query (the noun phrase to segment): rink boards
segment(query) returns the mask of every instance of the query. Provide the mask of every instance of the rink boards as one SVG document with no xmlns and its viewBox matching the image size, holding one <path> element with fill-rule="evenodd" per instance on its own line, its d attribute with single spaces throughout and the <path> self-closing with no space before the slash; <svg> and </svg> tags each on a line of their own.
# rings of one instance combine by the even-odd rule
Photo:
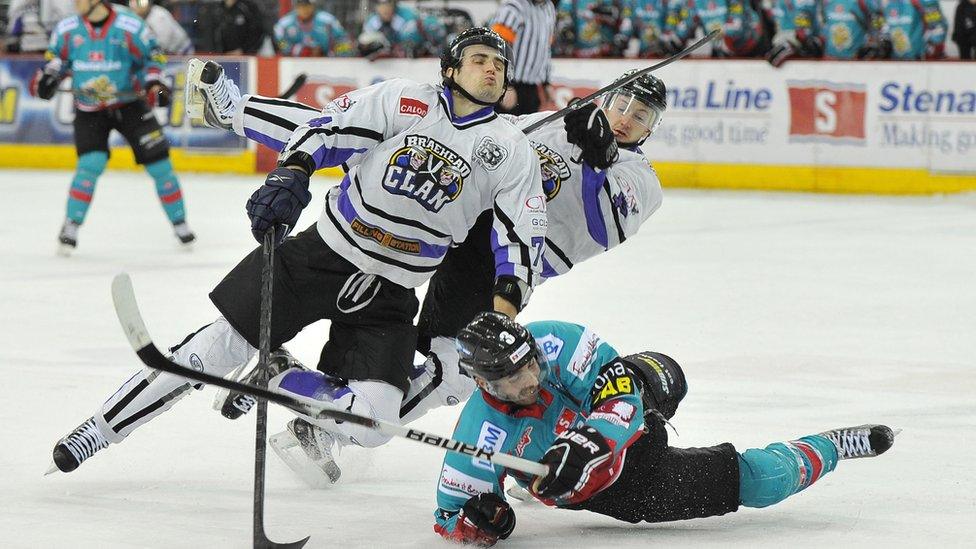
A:
<svg viewBox="0 0 976 549">
<path fill-rule="evenodd" d="M 956 62 L 876 62 L 790 61 L 778 70 L 761 61 L 692 59 L 673 64 L 658 73 L 668 85 L 669 110 L 659 131 L 643 146 L 666 186 L 903 194 L 953 192 L 976 189 L 976 64 Z M 70 94 L 61 93 L 50 103 L 26 95 L 28 79 L 41 60 L 29 58 L 4 58 L 0 64 L 0 166 L 72 168 L 73 161 Z M 390 78 L 428 76 L 433 83 L 440 68 L 436 59 L 403 60 L 223 58 L 223 63 L 245 91 L 275 96 L 301 72 L 309 77 L 294 99 L 320 106 L 351 90 Z M 173 81 L 174 104 L 157 112 L 174 144 L 173 158 L 178 170 L 248 173 L 265 172 L 272 168 L 276 155 L 225 132 L 193 126 L 182 116 L 182 60 L 171 59 L 166 72 Z M 650 61 L 626 60 L 555 60 L 553 69 L 554 107 L 563 107 L 571 97 L 589 94 L 630 68 L 646 66 Z M 115 167 L 132 167 L 132 158 L 119 139 L 111 161 Z"/>
</svg>

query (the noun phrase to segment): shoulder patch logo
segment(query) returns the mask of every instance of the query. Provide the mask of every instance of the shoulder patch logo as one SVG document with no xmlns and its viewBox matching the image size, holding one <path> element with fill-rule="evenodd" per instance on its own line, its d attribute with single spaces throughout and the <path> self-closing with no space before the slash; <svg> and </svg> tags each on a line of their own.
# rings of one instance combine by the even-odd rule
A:
<svg viewBox="0 0 976 549">
<path fill-rule="evenodd" d="M 541 143 L 530 141 L 538 157 L 543 181 L 543 189 L 547 201 L 554 199 L 559 192 L 561 188 L 562 183 L 570 178 L 571 172 L 568 164 L 562 156 L 553 149 Z"/>
<path fill-rule="evenodd" d="M 489 136 L 484 136 L 475 151 L 475 158 L 479 160 L 486 170 L 492 171 L 498 168 L 507 158 L 509 154 L 508 150 L 497 143 Z"/>
<path fill-rule="evenodd" d="M 503 445 L 507 436 L 507 432 L 500 427 L 488 421 L 484 421 L 482 425 L 477 443 L 477 447 L 483 451 L 492 452 L 498 451 Z M 493 471 L 494 467 L 491 463 L 485 460 L 480 460 L 476 458 L 472 458 L 473 465 L 486 470 Z"/>
<path fill-rule="evenodd" d="M 405 97 L 401 97 L 399 100 L 399 114 L 422 117 L 426 116 L 429 108 L 427 104 L 417 99 Z"/>
<path fill-rule="evenodd" d="M 356 101 L 350 99 L 347 94 L 342 94 L 329 103 L 326 107 L 327 112 L 337 113 L 346 112 L 350 107 L 356 103 Z"/>
<path fill-rule="evenodd" d="M 548 362 L 555 362 L 557 359 L 564 346 L 564 341 L 552 334 L 548 334 L 543 337 L 535 339 L 537 343 L 544 354 Z"/>
</svg>

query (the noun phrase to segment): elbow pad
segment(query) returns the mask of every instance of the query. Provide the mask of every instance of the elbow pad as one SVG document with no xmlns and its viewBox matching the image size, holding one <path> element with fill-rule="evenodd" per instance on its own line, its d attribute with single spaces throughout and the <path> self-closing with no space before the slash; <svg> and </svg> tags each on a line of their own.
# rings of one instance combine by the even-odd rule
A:
<svg viewBox="0 0 976 549">
<path fill-rule="evenodd" d="M 524 281 L 508 274 L 497 277 L 493 292 L 493 296 L 499 296 L 512 303 L 520 313 L 527 303 L 532 292 L 532 288 Z"/>
</svg>

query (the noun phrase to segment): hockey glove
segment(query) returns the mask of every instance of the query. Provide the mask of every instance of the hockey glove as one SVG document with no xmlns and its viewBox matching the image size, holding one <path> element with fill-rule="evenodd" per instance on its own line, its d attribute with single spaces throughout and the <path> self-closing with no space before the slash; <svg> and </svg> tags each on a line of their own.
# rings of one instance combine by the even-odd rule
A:
<svg viewBox="0 0 976 549">
<path fill-rule="evenodd" d="M 514 512 L 506 501 L 493 492 L 479 494 L 467 500 L 462 509 L 458 522 L 461 528 L 472 524 L 477 532 L 468 532 L 465 537 L 472 542 L 487 545 L 492 545 L 499 539 L 507 539 L 514 529 L 516 520 Z"/>
<path fill-rule="evenodd" d="M 171 89 L 163 83 L 157 80 L 153 80 L 146 83 L 146 100 L 150 108 L 161 107 L 168 107 L 171 103 Z"/>
<path fill-rule="evenodd" d="M 36 72 L 29 83 L 29 95 L 46 100 L 51 99 L 56 92 L 61 79 L 60 74 L 62 63 L 60 58 L 55 58 L 50 61 L 41 69 Z"/>
<path fill-rule="evenodd" d="M 683 42 L 674 31 L 666 31 L 659 36 L 658 45 L 662 55 L 669 56 L 679 52 L 683 47 Z"/>
<path fill-rule="evenodd" d="M 767 61 L 774 67 L 779 67 L 788 59 L 796 55 L 797 51 L 797 48 L 793 40 L 784 40 L 775 44 L 774 44 L 766 56 Z"/>
<path fill-rule="evenodd" d="M 856 54 L 857 59 L 867 60 L 878 59 L 887 59 L 891 57 L 892 51 L 892 43 L 890 39 L 886 37 L 882 37 L 877 40 L 870 42 L 859 49 Z"/>
<path fill-rule="evenodd" d="M 565 124 L 568 142 L 581 148 L 582 152 L 581 157 L 584 162 L 594 169 L 607 169 L 618 159 L 618 147 L 606 115 L 595 104 L 590 103 L 566 115 Z M 575 98 L 570 104 L 579 100 Z"/>
<path fill-rule="evenodd" d="M 566 500 L 573 499 L 584 499 L 603 486 L 591 486 L 590 479 L 607 478 L 603 475 L 596 474 L 598 469 L 611 464 L 613 455 L 611 448 L 606 439 L 593 427 L 586 425 L 562 432 L 540 461 L 550 467 L 547 476 L 536 478 L 532 485 L 532 492 L 543 498 Z"/>
<path fill-rule="evenodd" d="M 262 242 L 264 235 L 272 226 L 276 227 L 277 245 L 281 243 L 296 224 L 303 208 L 308 205 L 311 199 L 311 194 L 308 189 L 310 177 L 302 172 L 280 167 L 269 173 L 263 186 L 256 190 L 247 202 L 246 209 L 251 221 L 252 234 L 258 242 Z"/>
</svg>

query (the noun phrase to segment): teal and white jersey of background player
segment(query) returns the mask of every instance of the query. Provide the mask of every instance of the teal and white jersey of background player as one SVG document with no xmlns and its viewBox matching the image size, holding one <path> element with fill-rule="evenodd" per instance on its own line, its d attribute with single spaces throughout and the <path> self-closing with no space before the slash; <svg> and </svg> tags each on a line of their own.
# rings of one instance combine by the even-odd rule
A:
<svg viewBox="0 0 976 549">
<path fill-rule="evenodd" d="M 626 448 L 644 433 L 644 412 L 638 387 L 601 376 L 601 367 L 619 357 L 616 350 L 587 328 L 572 323 L 556 321 L 540 321 L 525 325 L 548 362 L 549 371 L 542 383 L 536 405 L 520 407 L 503 402 L 480 389 L 469 399 L 463 409 L 453 435 L 455 439 L 489 451 L 510 453 L 533 461 L 539 461 L 561 432 L 585 424 L 596 428 L 612 446 L 614 464 L 604 484 L 608 486 L 619 476 Z M 462 454 L 448 453 L 444 460 L 437 491 L 436 531 L 449 537 L 457 525 L 458 513 L 468 499 L 481 493 L 493 492 L 501 496 L 506 469 Z M 512 472 L 514 479 L 526 488 L 532 479 L 522 473 Z M 570 502 L 546 502 L 560 504 Z"/>
</svg>

